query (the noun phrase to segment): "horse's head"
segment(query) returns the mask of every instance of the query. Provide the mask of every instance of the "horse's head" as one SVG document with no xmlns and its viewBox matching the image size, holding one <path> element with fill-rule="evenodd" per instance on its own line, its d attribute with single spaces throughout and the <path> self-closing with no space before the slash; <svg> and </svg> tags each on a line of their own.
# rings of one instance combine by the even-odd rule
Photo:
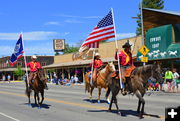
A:
<svg viewBox="0 0 180 121">
<path fill-rule="evenodd" d="M 113 63 L 114 62 L 109 62 L 107 65 L 107 69 L 111 72 L 115 72 L 116 70 L 115 71 L 115 67 Z"/>
<path fill-rule="evenodd" d="M 160 66 L 155 64 L 155 65 L 152 66 L 152 71 L 151 76 L 157 80 L 158 82 L 162 82 L 163 81 L 162 74 Z"/>
</svg>

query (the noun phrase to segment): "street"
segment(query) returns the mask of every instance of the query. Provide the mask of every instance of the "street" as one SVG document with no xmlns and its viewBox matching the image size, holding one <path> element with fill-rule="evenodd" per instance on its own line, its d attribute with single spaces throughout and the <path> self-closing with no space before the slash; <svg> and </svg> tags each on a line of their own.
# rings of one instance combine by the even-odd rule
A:
<svg viewBox="0 0 180 121">
<path fill-rule="evenodd" d="M 180 94 L 178 93 L 174 93 L 154 92 L 149 96 L 145 95 L 146 104 L 145 105 L 145 110 L 146 114 L 143 119 L 139 119 L 137 112 L 136 114 L 137 104 L 138 101 L 136 97 L 131 95 L 123 96 L 120 93 L 118 96 L 118 104 L 120 109 L 122 113 L 122 116 L 117 115 L 115 110 L 112 112 L 107 112 L 108 106 L 105 100 L 105 90 L 102 91 L 101 102 L 99 105 L 97 102 L 97 89 L 94 90 L 93 95 L 93 104 L 88 99 L 89 96 L 88 93 L 85 93 L 84 85 L 63 86 L 51 84 L 48 84 L 49 90 L 45 90 L 45 99 L 42 108 L 40 109 L 34 104 L 34 100 L 35 99 L 31 98 L 32 106 L 28 106 L 27 103 L 28 99 L 25 94 L 25 84 L 22 82 L 17 82 L 13 83 L 0 83 L 0 121 L 121 121 L 129 121 L 131 120 L 136 121 L 140 120 L 145 121 L 156 121 L 165 120 L 165 107 L 175 107 L 179 106 Z M 113 103 L 113 109 L 115 109 L 115 105 Z"/>
</svg>

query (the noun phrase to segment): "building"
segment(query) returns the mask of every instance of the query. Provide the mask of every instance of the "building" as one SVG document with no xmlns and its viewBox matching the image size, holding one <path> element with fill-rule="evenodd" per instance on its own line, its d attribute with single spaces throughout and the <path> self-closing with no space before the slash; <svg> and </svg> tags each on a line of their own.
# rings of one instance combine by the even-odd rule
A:
<svg viewBox="0 0 180 121">
<path fill-rule="evenodd" d="M 11 76 L 11 80 L 16 80 L 17 78 L 13 73 L 16 69 L 17 71 L 17 67 L 20 66 L 22 69 L 23 70 L 25 71 L 25 68 L 24 57 L 20 58 L 14 66 L 11 66 L 9 63 L 10 56 L 8 56 L 0 58 L 0 80 L 2 80 L 3 74 L 6 78 L 7 81 L 7 75 L 10 74 Z M 42 66 L 46 66 L 52 64 L 54 61 L 54 56 L 37 56 L 38 59 L 37 59 L 41 64 Z M 31 60 L 31 56 L 26 56 L 27 63 L 28 62 L 32 61 Z"/>
<path fill-rule="evenodd" d="M 74 62 L 72 58 L 73 54 L 74 53 L 69 53 L 71 54 L 58 55 L 54 57 L 54 63 L 51 65 L 50 65 L 43 67 L 47 70 L 50 70 L 55 69 L 53 70 L 57 72 L 58 78 L 65 78 L 70 79 L 71 76 L 78 75 L 80 81 L 83 82 L 83 80 L 85 73 L 89 71 L 91 67 L 90 66 L 91 61 L 92 63 L 92 59 L 86 60 L 75 60 Z M 115 45 L 115 41 L 110 41 L 112 42 L 108 42 L 100 43 L 98 50 L 98 51 L 100 54 L 102 59 L 105 63 L 113 61 L 115 65 L 117 65 L 117 61 L 114 59 L 116 46 Z M 122 49 L 122 45 L 127 42 L 128 39 L 129 41 L 132 46 L 132 53 L 135 61 L 137 53 L 139 49 L 142 45 L 141 36 L 137 36 L 137 37 L 128 38 L 116 41 L 118 42 L 118 47 L 121 51 Z M 137 64 L 140 62 L 136 63 Z"/>
<path fill-rule="evenodd" d="M 164 68 L 170 67 L 171 68 L 177 68 L 180 72 L 180 12 L 175 12 L 163 10 L 159 10 L 155 9 L 144 8 L 143 11 L 143 20 L 145 39 L 145 43 L 147 47 L 150 51 L 147 55 L 149 62 L 151 62 L 157 61 L 162 64 L 160 65 Z M 137 56 L 138 58 L 139 61 L 142 56 L 139 52 Z"/>
</svg>

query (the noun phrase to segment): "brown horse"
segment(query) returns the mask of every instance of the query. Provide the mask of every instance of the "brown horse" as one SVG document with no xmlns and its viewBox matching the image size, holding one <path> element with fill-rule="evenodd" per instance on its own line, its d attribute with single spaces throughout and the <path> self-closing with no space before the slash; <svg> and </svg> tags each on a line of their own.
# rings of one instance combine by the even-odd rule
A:
<svg viewBox="0 0 180 121">
<path fill-rule="evenodd" d="M 85 91 L 88 91 L 90 94 L 90 100 L 92 100 L 92 94 L 93 90 L 95 87 L 98 88 L 98 103 L 100 103 L 100 101 L 101 89 L 104 88 L 106 89 L 106 92 L 108 90 L 107 79 L 110 74 L 115 71 L 115 67 L 113 63 L 114 62 L 111 62 L 107 64 L 105 68 L 99 71 L 97 78 L 93 85 L 90 84 L 91 77 L 90 76 L 91 72 L 86 73 L 85 76 Z M 107 100 L 109 104 L 109 99 L 107 96 Z"/>
<path fill-rule="evenodd" d="M 139 67 L 138 67 L 132 72 L 130 77 L 129 77 L 124 85 L 125 85 L 125 90 L 129 92 L 130 93 L 135 94 L 139 100 L 138 103 L 138 105 L 137 112 L 140 113 L 140 118 L 143 118 L 144 110 L 145 101 L 143 97 L 146 92 L 148 85 L 148 79 L 151 77 L 155 78 L 158 82 L 161 82 L 162 80 L 161 70 L 159 66 L 157 65 L 147 65 Z M 109 96 L 110 91 L 112 92 L 112 96 L 110 105 L 109 106 L 109 111 L 111 111 L 111 107 L 113 102 L 114 102 L 117 108 L 117 109 L 118 114 L 121 114 L 118 107 L 117 103 L 117 99 L 116 97 L 119 92 L 120 88 L 120 85 L 119 80 L 118 80 L 114 77 L 110 79 L 109 80 L 109 86 L 108 90 L 106 94 L 106 97 Z M 141 111 L 140 112 L 141 103 L 142 105 Z M 118 75 L 117 73 L 116 75 Z"/>
<path fill-rule="evenodd" d="M 33 89 L 34 91 L 34 96 L 35 104 L 38 105 L 39 109 L 40 108 L 43 102 L 44 98 L 44 92 L 45 86 L 45 82 L 42 82 L 41 80 L 42 78 L 41 77 L 43 74 L 43 72 L 39 70 L 38 70 L 36 74 L 37 74 L 35 77 L 34 82 L 32 84 L 32 90 L 28 87 L 27 80 L 26 78 L 26 94 L 28 97 L 29 102 L 28 102 L 30 106 L 31 104 L 30 96 L 32 91 Z M 41 93 L 41 103 L 40 100 L 39 93 Z M 38 104 L 37 102 L 38 100 Z"/>
</svg>

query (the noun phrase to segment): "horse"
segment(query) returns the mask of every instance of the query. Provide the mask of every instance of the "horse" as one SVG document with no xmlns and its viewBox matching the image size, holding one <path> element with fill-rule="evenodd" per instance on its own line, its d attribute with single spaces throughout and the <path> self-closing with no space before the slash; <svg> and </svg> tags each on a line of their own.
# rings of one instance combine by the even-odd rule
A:
<svg viewBox="0 0 180 121">
<path fill-rule="evenodd" d="M 153 65 L 147 65 L 138 67 L 134 69 L 131 73 L 130 77 L 126 78 L 126 83 L 124 84 L 125 86 L 125 90 L 129 92 L 129 94 L 135 94 L 139 100 L 138 102 L 138 106 L 137 111 L 139 113 L 139 117 L 142 118 L 143 118 L 144 111 L 145 101 L 143 97 L 146 92 L 146 91 L 148 87 L 148 79 L 151 77 L 155 78 L 158 82 L 162 81 L 161 69 L 160 69 L 159 65 L 155 65 L 157 64 Z M 119 79 L 118 79 L 115 77 L 108 77 L 110 78 L 108 83 L 109 87 L 107 93 L 106 92 L 106 97 L 108 97 L 110 93 L 111 92 L 112 92 L 112 96 L 108 111 L 111 111 L 111 107 L 113 102 L 115 103 L 117 109 L 117 113 L 121 115 L 121 113 L 118 107 L 117 103 L 117 99 L 116 97 L 119 92 L 120 88 L 120 84 Z M 142 105 L 141 111 L 140 112 L 141 103 Z M 116 75 L 118 75 L 119 72 L 118 71 Z"/>
<path fill-rule="evenodd" d="M 97 75 L 96 83 L 95 81 L 93 85 L 90 84 L 90 82 L 92 77 L 89 75 L 92 75 L 91 72 L 86 73 L 85 76 L 85 93 L 87 90 L 89 94 L 90 92 L 90 102 L 92 99 L 92 93 L 94 88 L 98 88 L 98 103 L 100 103 L 100 101 L 101 89 L 104 88 L 106 89 L 106 92 L 108 90 L 107 79 L 108 76 L 115 71 L 115 67 L 113 63 L 114 62 L 109 62 L 111 63 L 108 63 L 104 69 L 100 70 L 98 74 Z M 108 103 L 110 102 L 108 97 L 106 98 Z"/>
<path fill-rule="evenodd" d="M 28 104 L 31 105 L 30 95 L 31 95 L 32 90 L 34 90 L 34 96 L 35 104 L 38 105 L 39 109 L 40 108 L 44 100 L 44 92 L 45 86 L 45 82 L 46 81 L 42 82 L 42 75 L 43 75 L 42 71 L 38 70 L 34 79 L 33 78 L 34 82 L 32 84 L 32 89 L 31 89 L 28 87 L 27 78 L 26 79 L 25 83 L 26 81 L 26 94 L 28 97 Z M 40 101 L 39 92 L 41 95 L 41 103 Z M 45 80 L 47 81 L 46 78 Z M 37 102 L 38 100 L 38 104 Z"/>
</svg>

